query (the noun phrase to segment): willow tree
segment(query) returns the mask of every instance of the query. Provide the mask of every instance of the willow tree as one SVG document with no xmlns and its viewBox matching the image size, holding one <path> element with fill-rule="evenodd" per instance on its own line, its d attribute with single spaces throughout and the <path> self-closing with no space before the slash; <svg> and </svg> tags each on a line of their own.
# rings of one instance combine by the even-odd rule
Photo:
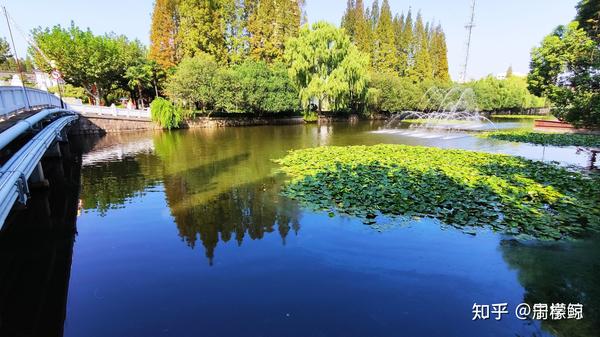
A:
<svg viewBox="0 0 600 337">
<path fill-rule="evenodd" d="M 165 70 L 175 66 L 177 62 L 177 48 L 176 44 L 178 23 L 177 6 L 176 0 L 156 0 L 152 16 L 149 57 L 157 62 Z"/>
<path fill-rule="evenodd" d="M 325 22 L 318 22 L 309 27 L 302 28 L 298 37 L 290 39 L 286 45 L 285 58 L 289 65 L 289 73 L 299 90 L 301 102 L 305 110 L 305 118 L 315 117 L 310 110 L 311 104 L 315 104 L 319 112 L 326 110 L 334 111 L 355 110 L 362 109 L 366 102 L 368 87 L 368 75 L 367 70 L 369 63 L 368 55 L 361 52 L 353 45 L 345 31 Z"/>
</svg>

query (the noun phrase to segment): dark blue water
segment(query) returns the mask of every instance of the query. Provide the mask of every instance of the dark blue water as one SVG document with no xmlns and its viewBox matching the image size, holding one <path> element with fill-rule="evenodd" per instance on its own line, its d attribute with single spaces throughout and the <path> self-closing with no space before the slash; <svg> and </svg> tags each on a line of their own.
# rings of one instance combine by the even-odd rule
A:
<svg viewBox="0 0 600 337">
<path fill-rule="evenodd" d="M 395 220 L 383 219 L 371 227 L 355 219 L 311 211 L 279 195 L 286 178 L 277 173 L 277 165 L 271 161 L 292 149 L 322 145 L 402 143 L 468 148 L 535 156 L 541 154 L 541 148 L 488 141 L 471 137 L 449 140 L 371 133 L 379 125 L 361 124 L 357 125 L 259 127 L 108 136 L 93 141 L 82 159 L 80 206 L 66 305 L 65 336 L 361 336 L 597 336 L 599 326 L 600 244 L 596 238 L 570 243 L 518 242 L 509 237 L 483 230 L 472 236 L 429 219 Z M 525 321 L 515 318 L 514 308 L 521 303 L 583 303 L 585 318 L 580 321 Z M 491 304 L 508 302 L 509 313 L 500 320 L 473 321 L 472 304 Z M 569 148 L 568 152 L 576 165 L 579 157 Z"/>
</svg>

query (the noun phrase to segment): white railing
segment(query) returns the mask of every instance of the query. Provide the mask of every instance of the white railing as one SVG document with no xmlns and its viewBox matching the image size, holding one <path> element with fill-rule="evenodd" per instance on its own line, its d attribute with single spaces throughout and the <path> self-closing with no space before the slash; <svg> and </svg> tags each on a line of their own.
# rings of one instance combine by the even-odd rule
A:
<svg viewBox="0 0 600 337">
<path fill-rule="evenodd" d="M 37 89 L 11 86 L 0 86 L 0 117 L 3 118 L 11 114 L 17 113 L 21 111 L 26 111 L 34 109 L 52 107 L 61 107 L 61 100 L 53 94 L 49 92 Z"/>
<path fill-rule="evenodd" d="M 81 104 L 69 104 L 68 108 L 83 115 L 88 115 L 90 114 L 104 116 L 110 116 L 128 118 L 141 118 L 150 119 L 151 117 L 150 110 L 125 109 L 112 106 L 111 107 L 91 105 Z"/>
</svg>

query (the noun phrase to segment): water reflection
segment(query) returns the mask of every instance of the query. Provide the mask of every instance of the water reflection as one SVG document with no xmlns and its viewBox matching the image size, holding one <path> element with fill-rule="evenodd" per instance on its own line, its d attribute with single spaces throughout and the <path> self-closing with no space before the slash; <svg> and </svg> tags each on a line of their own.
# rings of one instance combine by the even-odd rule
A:
<svg viewBox="0 0 600 337">
<path fill-rule="evenodd" d="M 64 155 L 63 159 L 47 159 L 42 162 L 45 176 L 50 182 L 49 189 L 33 189 L 25 210 L 12 212 L 0 233 L 0 336 L 62 336 L 66 315 L 67 297 L 76 227 L 80 178 L 81 157 L 71 153 L 68 145 L 63 145 L 61 151 Z"/>
<path fill-rule="evenodd" d="M 409 335 L 479 336 L 488 335 L 535 335 L 594 336 L 598 330 L 599 291 L 598 240 L 584 241 L 579 244 L 527 245 L 505 240 L 491 233 L 473 237 L 415 223 L 402 229 L 378 234 L 356 221 L 306 211 L 279 194 L 284 178 L 276 174 L 277 165 L 270 160 L 282 157 L 288 150 L 323 145 L 402 143 L 537 155 L 528 147 L 473 138 L 449 141 L 414 139 L 369 133 L 379 125 L 375 122 L 352 125 L 290 126 L 214 129 L 142 134 L 111 140 L 108 134 L 93 151 L 84 156 L 82 195 L 86 233 L 78 241 L 79 260 L 76 289 L 71 331 L 74 337 L 97 327 L 97 335 L 143 336 L 156 334 L 225 336 L 262 335 L 392 336 L 402 329 Z M 534 303 L 583 302 L 585 321 L 545 322 L 526 327 L 514 318 L 501 322 L 473 323 L 470 319 L 472 302 L 478 300 L 491 303 L 523 301 Z"/>
<path fill-rule="evenodd" d="M 189 246 L 194 248 L 199 238 L 204 247 L 206 256 L 211 264 L 214 257 L 214 251 L 220 240 L 226 243 L 233 239 L 241 246 L 245 236 L 253 240 L 262 239 L 266 233 L 278 232 L 284 244 L 287 236 L 292 229 L 297 235 L 300 228 L 299 215 L 299 208 L 295 203 L 279 196 L 280 184 L 277 179 L 269 178 L 257 183 L 233 187 L 229 190 L 204 203 L 192 204 L 185 201 L 187 196 L 187 185 L 184 177 L 168 177 L 165 181 L 165 191 L 169 204 L 179 205 L 171 209 L 180 235 Z"/>
<path fill-rule="evenodd" d="M 579 321 L 575 320 L 548 320 L 542 322 L 542 327 L 556 336 L 572 337 L 595 336 L 600 329 L 600 235 L 589 240 L 570 243 L 538 244 L 525 244 L 512 240 L 505 240 L 501 242 L 500 247 L 505 260 L 511 268 L 517 269 L 519 281 L 525 289 L 523 302 L 530 304 L 543 303 L 550 305 L 554 303 L 579 303 L 584 305 L 584 319 Z"/>
</svg>

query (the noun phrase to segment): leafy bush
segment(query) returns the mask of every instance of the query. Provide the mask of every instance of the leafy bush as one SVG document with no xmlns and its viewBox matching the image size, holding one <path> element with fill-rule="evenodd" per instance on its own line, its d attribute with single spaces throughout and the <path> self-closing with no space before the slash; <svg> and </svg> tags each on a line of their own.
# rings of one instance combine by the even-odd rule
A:
<svg viewBox="0 0 600 337">
<path fill-rule="evenodd" d="M 462 150 L 449 150 L 401 145 L 378 145 L 374 146 L 324 147 L 292 151 L 284 158 L 277 161 L 292 178 L 283 192 L 288 196 L 319 209 L 337 211 L 362 217 L 366 222 L 380 213 L 387 215 L 430 216 L 457 227 L 484 226 L 514 234 L 532 235 L 544 239 L 556 239 L 581 236 L 590 231 L 598 231 L 600 227 L 600 195 L 596 192 L 600 182 L 600 177 L 590 177 L 553 165 L 512 156 L 482 153 Z"/>
<path fill-rule="evenodd" d="M 238 95 L 235 99 L 239 111 L 258 114 L 263 113 L 274 113 L 298 111 L 300 106 L 298 92 L 294 87 L 283 65 L 277 64 L 270 66 L 263 62 L 259 61 L 247 61 L 239 65 L 233 67 L 230 71 L 233 80 L 237 86 Z M 224 91 L 221 95 L 228 95 Z"/>
<path fill-rule="evenodd" d="M 497 131 L 495 132 L 483 133 L 478 136 L 488 138 L 508 141 L 528 143 L 540 145 L 565 146 L 596 147 L 600 147 L 600 136 L 596 135 L 574 134 L 544 133 L 527 131 Z"/>
<path fill-rule="evenodd" d="M 163 98 L 158 97 L 151 104 L 151 116 L 152 120 L 158 123 L 162 127 L 167 129 L 178 128 L 183 120 L 184 116 L 183 110 L 179 107 L 174 106 L 171 102 Z"/>
<path fill-rule="evenodd" d="M 530 93 L 527 87 L 527 83 L 525 78 L 514 76 L 509 77 L 505 79 L 499 79 L 489 76 L 480 80 L 465 84 L 474 90 L 479 109 L 485 111 L 520 111 L 526 109 L 544 107 L 546 104 L 545 100 Z"/>
<path fill-rule="evenodd" d="M 395 74 L 389 73 L 376 73 L 371 75 L 371 81 L 370 86 L 375 92 L 373 99 L 370 99 L 369 109 L 373 112 L 388 112 L 392 113 L 397 112 L 413 110 L 417 110 L 420 101 L 424 93 L 420 87 L 407 78 L 402 78 Z"/>
<path fill-rule="evenodd" d="M 193 58 L 184 60 L 167 82 L 167 93 L 174 102 L 196 109 L 198 108 L 205 112 L 217 111 L 221 112 L 248 113 L 258 114 L 265 113 L 277 113 L 298 111 L 300 107 L 298 93 L 287 74 L 287 70 L 280 64 L 271 65 L 258 61 L 248 61 L 232 67 L 219 67 L 212 57 L 202 54 Z"/>
</svg>

